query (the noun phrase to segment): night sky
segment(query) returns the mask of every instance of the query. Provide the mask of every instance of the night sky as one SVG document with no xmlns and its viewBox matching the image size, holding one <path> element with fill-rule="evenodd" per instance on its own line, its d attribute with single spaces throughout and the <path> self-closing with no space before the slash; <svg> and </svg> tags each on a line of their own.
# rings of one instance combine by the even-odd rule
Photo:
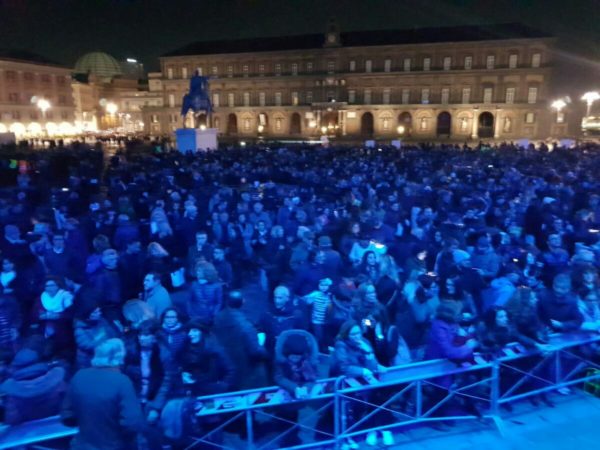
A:
<svg viewBox="0 0 600 450">
<path fill-rule="evenodd" d="M 66 65 L 73 65 L 79 56 L 93 50 L 104 50 L 119 59 L 130 57 L 138 58 L 151 70 L 157 70 L 159 55 L 194 41 L 323 32 L 329 17 L 336 17 L 343 30 L 377 29 L 512 22 L 517 21 L 555 34 L 566 57 L 583 70 L 596 71 L 600 63 L 600 0 L 460 0 L 444 1 L 422 0 L 225 0 L 216 1 L 196 0 L 0 0 L 0 48 L 29 50 Z"/>
</svg>

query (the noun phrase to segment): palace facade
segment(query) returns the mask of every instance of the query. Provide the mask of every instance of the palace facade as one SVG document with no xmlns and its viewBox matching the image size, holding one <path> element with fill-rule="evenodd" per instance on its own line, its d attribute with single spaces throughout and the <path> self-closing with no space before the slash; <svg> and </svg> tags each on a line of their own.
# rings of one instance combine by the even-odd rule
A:
<svg viewBox="0 0 600 450">
<path fill-rule="evenodd" d="M 324 34 L 229 41 L 195 43 L 160 57 L 161 70 L 159 87 L 163 97 L 163 106 L 144 108 L 145 129 L 157 133 L 169 133 L 182 126 L 180 114 L 181 102 L 194 72 L 211 77 L 210 88 L 214 110 L 212 124 L 222 135 L 238 138 L 317 138 L 323 134 L 337 138 L 415 139 L 494 139 L 547 138 L 560 124 L 549 109 L 548 101 L 554 38 L 518 24 L 472 27 L 354 32 L 341 33 L 332 21 Z"/>
</svg>

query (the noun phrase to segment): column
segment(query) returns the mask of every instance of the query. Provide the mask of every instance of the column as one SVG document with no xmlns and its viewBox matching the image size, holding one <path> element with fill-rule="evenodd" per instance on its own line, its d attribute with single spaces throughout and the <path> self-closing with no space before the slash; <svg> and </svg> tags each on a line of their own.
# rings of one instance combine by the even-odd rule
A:
<svg viewBox="0 0 600 450">
<path fill-rule="evenodd" d="M 473 114 L 472 131 L 471 138 L 473 139 L 477 139 L 478 137 L 478 118 L 479 112 L 477 107 L 476 107 L 474 108 L 473 109 Z"/>
<path fill-rule="evenodd" d="M 498 139 L 500 137 L 501 125 L 501 109 L 497 107 L 496 111 L 494 123 L 494 139 Z"/>
<path fill-rule="evenodd" d="M 346 124 L 347 120 L 347 111 L 343 110 L 345 111 L 342 111 L 342 134 L 344 137 L 347 133 L 347 128 Z"/>
</svg>

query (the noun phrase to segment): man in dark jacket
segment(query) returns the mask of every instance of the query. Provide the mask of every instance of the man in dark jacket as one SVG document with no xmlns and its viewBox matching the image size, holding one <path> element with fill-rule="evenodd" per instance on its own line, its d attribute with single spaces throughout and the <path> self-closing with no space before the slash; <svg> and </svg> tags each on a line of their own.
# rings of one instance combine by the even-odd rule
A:
<svg viewBox="0 0 600 450">
<path fill-rule="evenodd" d="M 554 278 L 552 290 L 548 290 L 543 293 L 538 304 L 539 315 L 541 320 L 557 332 L 564 332 L 575 331 L 580 329 L 583 319 L 578 307 L 577 299 L 571 290 L 571 277 L 567 274 L 559 274 Z"/>
<path fill-rule="evenodd" d="M 0 387 L 0 393 L 4 395 L 5 422 L 10 425 L 21 423 L 27 421 L 48 417 L 58 413 L 63 396 L 66 390 L 65 371 L 61 366 L 52 368 L 47 364 L 41 361 L 36 351 L 24 347 L 15 356 L 11 364 L 11 375 Z"/>
<path fill-rule="evenodd" d="M 121 339 L 109 339 L 96 347 L 92 367 L 78 371 L 72 379 L 62 408 L 61 419 L 66 426 L 79 426 L 79 433 L 73 440 L 71 448 L 85 450 L 128 450 L 136 447 L 136 435 L 143 429 L 144 421 L 140 405 L 131 381 L 117 369 L 124 363 L 125 347 Z"/>
<path fill-rule="evenodd" d="M 274 349 L 276 339 L 282 332 L 293 329 L 302 329 L 306 330 L 308 327 L 308 320 L 298 308 L 296 308 L 290 300 L 290 290 L 285 286 L 281 285 L 276 287 L 273 294 L 273 302 L 261 318 L 260 323 L 260 329 L 266 333 L 266 342 L 265 347 L 271 354 Z"/>
<path fill-rule="evenodd" d="M 234 389 L 248 389 L 263 387 L 267 384 L 267 373 L 265 363 L 268 355 L 264 347 L 259 344 L 257 330 L 241 310 L 244 300 L 240 291 L 230 291 L 228 300 L 227 307 L 218 313 L 215 319 L 214 330 L 215 334 L 234 364 L 236 371 L 233 384 Z"/>
</svg>

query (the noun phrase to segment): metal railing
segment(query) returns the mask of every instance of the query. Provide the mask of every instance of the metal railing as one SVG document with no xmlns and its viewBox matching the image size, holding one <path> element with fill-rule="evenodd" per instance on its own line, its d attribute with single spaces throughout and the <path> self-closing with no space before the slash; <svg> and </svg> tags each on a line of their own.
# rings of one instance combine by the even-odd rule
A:
<svg viewBox="0 0 600 450">
<path fill-rule="evenodd" d="M 548 352 L 527 351 L 519 345 L 509 345 L 498 358 L 486 360 L 478 356 L 470 363 L 457 363 L 446 360 L 431 360 L 390 368 L 379 376 L 377 383 L 369 384 L 362 380 L 343 377 L 322 379 L 312 386 L 309 397 L 305 399 L 295 399 L 277 386 L 194 398 L 195 405 L 193 414 L 202 432 L 190 437 L 189 450 L 204 445 L 209 447 L 238 450 L 240 445 L 228 446 L 218 437 L 222 432 L 238 422 L 238 429 L 245 433 L 245 448 L 254 450 L 284 448 L 281 440 L 300 429 L 314 434 L 309 443 L 294 446 L 293 448 L 339 447 L 349 438 L 360 436 L 372 431 L 385 430 L 443 420 L 468 420 L 489 418 L 503 434 L 502 418 L 499 413 L 500 406 L 551 391 L 600 379 L 600 366 L 596 360 L 600 346 L 600 335 L 579 333 L 552 336 Z M 70 436 L 76 433 L 76 429 L 61 426 L 58 416 L 12 427 L 0 433 L 0 449 L 43 442 Z M 313 409 L 299 421 L 292 420 L 284 412 L 309 406 Z M 481 405 L 484 412 L 465 414 L 465 405 Z M 263 437 L 257 439 L 255 427 L 269 425 Z M 331 417 L 331 423 L 311 425 L 317 418 Z M 285 425 L 285 429 L 274 430 L 276 424 Z"/>
</svg>

